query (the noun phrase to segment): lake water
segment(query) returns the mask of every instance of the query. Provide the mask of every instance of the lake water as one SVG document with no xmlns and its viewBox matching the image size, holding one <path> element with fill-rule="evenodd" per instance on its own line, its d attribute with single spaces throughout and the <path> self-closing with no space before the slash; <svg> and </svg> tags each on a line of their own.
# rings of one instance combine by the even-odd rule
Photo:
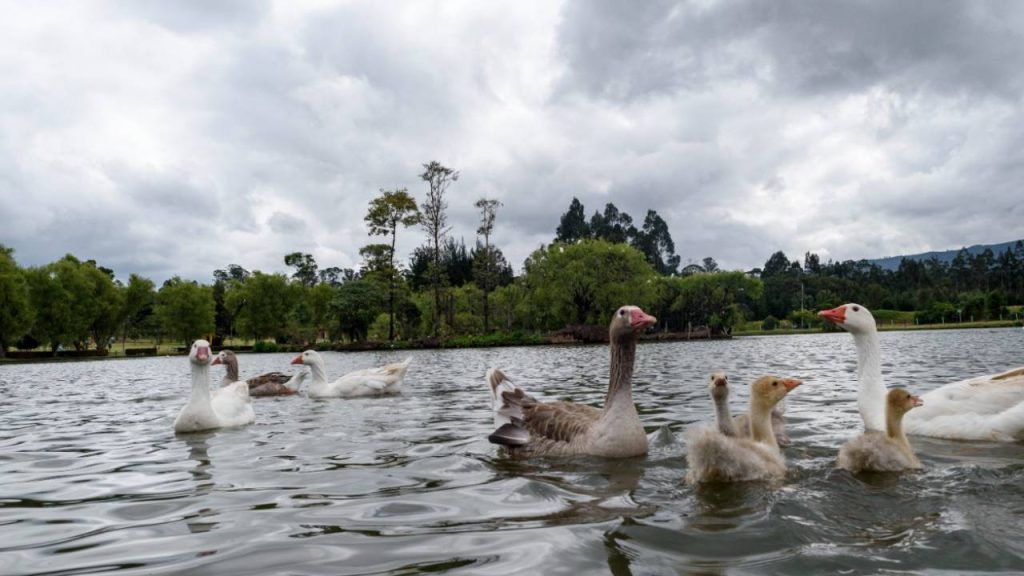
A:
<svg viewBox="0 0 1024 576">
<path fill-rule="evenodd" d="M 314 401 L 303 396 L 255 399 L 257 422 L 246 428 L 176 436 L 170 425 L 190 392 L 189 363 L 184 357 L 0 366 L 0 572 L 4 574 L 410 574 L 426 572 L 473 574 L 873 573 L 883 571 L 1024 571 L 1024 445 L 948 442 L 911 438 L 926 469 L 919 473 L 855 477 L 834 468 L 837 448 L 861 426 L 855 405 L 854 347 L 848 334 L 830 334 L 739 338 L 727 341 L 640 344 L 634 396 L 652 443 L 647 457 L 618 461 L 591 459 L 510 461 L 485 440 L 492 423 L 484 370 L 499 365 L 520 385 L 544 396 L 597 404 L 603 400 L 608 370 L 606 346 L 415 351 L 402 396 L 384 399 Z M 686 448 L 681 433 L 688 424 L 711 417 L 705 382 L 715 368 L 729 372 L 735 409 L 745 400 L 745 384 L 766 372 L 805 380 L 789 397 L 789 475 L 782 487 L 753 483 L 697 488 L 684 484 Z M 882 332 L 886 380 L 921 393 L 948 381 L 1024 364 L 1024 330 Z M 400 359 L 406 353 L 324 353 L 329 375 Z M 239 355 L 242 375 L 289 367 L 290 354 Z"/>
</svg>

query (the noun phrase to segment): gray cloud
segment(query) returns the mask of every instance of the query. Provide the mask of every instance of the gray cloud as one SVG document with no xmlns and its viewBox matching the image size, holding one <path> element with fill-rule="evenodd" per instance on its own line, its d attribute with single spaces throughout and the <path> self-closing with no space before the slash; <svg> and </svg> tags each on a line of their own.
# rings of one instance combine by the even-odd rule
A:
<svg viewBox="0 0 1024 576">
<path fill-rule="evenodd" d="M 0 94 L 0 242 L 13 247 L 22 265 L 43 264 L 70 252 L 112 267 L 122 279 L 134 271 L 160 281 L 174 274 L 209 282 L 213 270 L 234 262 L 252 270 L 283 271 L 283 255 L 297 250 L 312 253 L 322 266 L 358 267 L 358 248 L 371 242 L 362 219 L 378 189 L 404 187 L 423 199 L 422 164 L 435 159 L 462 172 L 448 196 L 451 231 L 472 245 L 479 219 L 472 202 L 484 195 L 503 200 L 494 239 L 516 267 L 539 244 L 549 241 L 572 196 L 581 198 L 589 215 L 611 201 L 640 222 L 651 207 L 667 221 L 684 262 L 713 256 L 725 267 L 752 268 L 780 248 L 793 258 L 813 250 L 828 258 L 862 258 L 1022 238 L 1019 191 L 1024 181 L 1024 112 L 1021 105 L 1024 10 L 1014 3 L 932 2 L 920 5 L 885 2 L 648 2 L 637 4 L 569 1 L 562 4 L 340 4 L 148 2 L 38 6 L 0 24 L 6 47 L 0 57 L 9 88 Z M 423 242 L 422 229 L 401 230 L 398 247 L 406 255 Z"/>
</svg>

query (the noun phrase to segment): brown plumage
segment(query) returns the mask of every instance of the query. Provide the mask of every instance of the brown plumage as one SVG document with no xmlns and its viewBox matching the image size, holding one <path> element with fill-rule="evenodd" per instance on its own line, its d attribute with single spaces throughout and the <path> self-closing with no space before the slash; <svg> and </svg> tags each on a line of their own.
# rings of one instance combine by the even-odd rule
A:
<svg viewBox="0 0 1024 576">
<path fill-rule="evenodd" d="M 250 396 L 264 396 L 287 395 L 295 394 L 305 376 L 304 372 L 294 376 L 275 371 L 252 377 L 244 381 L 248 384 Z M 223 364 L 227 370 L 221 382 L 222 386 L 239 381 L 239 368 L 236 354 L 230 350 L 222 350 L 213 360 L 212 365 Z"/>
<path fill-rule="evenodd" d="M 637 333 L 657 321 L 636 306 L 623 306 L 614 314 L 609 327 L 611 360 L 610 382 L 604 406 L 600 409 L 564 401 L 540 402 L 518 388 L 502 391 L 501 396 L 504 405 L 521 412 L 521 417 L 513 416 L 510 422 L 501 426 L 488 437 L 492 443 L 503 445 L 513 456 L 561 456 L 582 454 L 609 457 L 626 457 L 644 454 L 647 449 L 646 435 L 632 400 L 631 388 Z"/>
</svg>

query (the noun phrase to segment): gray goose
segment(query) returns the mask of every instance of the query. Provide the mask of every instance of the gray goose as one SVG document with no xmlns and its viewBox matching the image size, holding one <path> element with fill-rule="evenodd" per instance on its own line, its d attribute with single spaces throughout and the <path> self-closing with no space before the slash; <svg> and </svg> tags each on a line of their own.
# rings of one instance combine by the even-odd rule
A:
<svg viewBox="0 0 1024 576">
<path fill-rule="evenodd" d="M 657 321 L 637 306 L 623 306 L 614 313 L 609 327 L 611 364 L 608 390 L 603 409 L 564 401 L 540 402 L 517 387 L 500 391 L 501 405 L 496 402 L 495 409 L 500 415 L 509 417 L 511 421 L 498 427 L 489 437 L 490 442 L 504 446 L 511 455 L 518 457 L 588 455 L 614 458 L 629 457 L 645 454 L 647 450 L 647 437 L 632 399 L 632 378 L 638 333 Z M 490 372 L 489 379 L 493 390 L 499 388 L 494 382 L 495 372 Z M 499 370 L 500 381 L 507 380 Z"/>
<path fill-rule="evenodd" d="M 298 391 L 306 375 L 306 371 L 301 371 L 293 376 L 274 371 L 255 376 L 246 380 L 249 390 L 249 395 L 254 397 L 261 396 L 292 395 Z M 226 370 L 220 385 L 225 386 L 239 381 L 239 369 L 237 357 L 233 351 L 225 349 L 218 353 L 214 358 L 211 365 L 224 365 Z"/>
</svg>

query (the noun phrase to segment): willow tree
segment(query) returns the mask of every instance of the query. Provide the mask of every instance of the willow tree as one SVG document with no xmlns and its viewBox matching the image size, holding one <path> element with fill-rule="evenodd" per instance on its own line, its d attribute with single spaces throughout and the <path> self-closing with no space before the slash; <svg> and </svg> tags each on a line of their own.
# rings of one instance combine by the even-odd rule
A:
<svg viewBox="0 0 1024 576">
<path fill-rule="evenodd" d="M 390 246 L 385 251 L 387 259 L 386 273 L 388 284 L 389 341 L 394 341 L 395 289 L 397 270 L 394 261 L 398 225 L 408 227 L 420 223 L 422 216 L 415 201 L 408 193 L 406 188 L 392 190 L 380 190 L 381 195 L 370 202 L 369 209 L 364 221 L 368 224 L 370 235 L 390 236 Z"/>
<path fill-rule="evenodd" d="M 439 318 L 441 307 L 442 273 L 441 255 L 442 243 L 450 229 L 447 224 L 445 193 L 450 184 L 458 180 L 459 172 L 446 167 L 436 161 L 424 165 L 425 171 L 419 176 L 430 185 L 426 200 L 422 206 L 423 217 L 421 222 L 428 235 L 428 248 L 431 252 L 430 271 L 431 286 L 434 294 L 433 333 L 436 338 L 439 334 L 440 323 Z"/>
</svg>

